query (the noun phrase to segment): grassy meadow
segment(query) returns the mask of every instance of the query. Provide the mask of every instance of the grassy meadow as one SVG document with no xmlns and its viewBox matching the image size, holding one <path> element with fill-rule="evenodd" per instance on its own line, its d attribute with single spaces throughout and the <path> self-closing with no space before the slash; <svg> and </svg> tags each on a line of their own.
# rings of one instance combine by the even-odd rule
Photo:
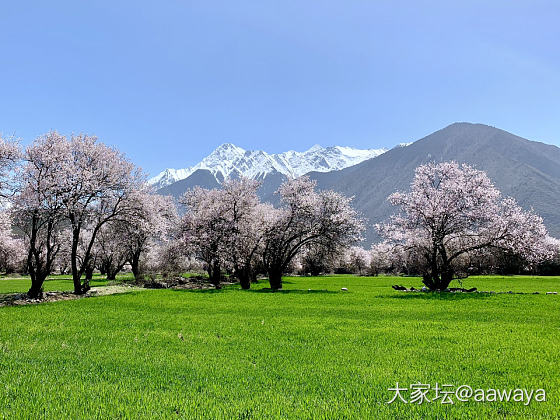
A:
<svg viewBox="0 0 560 420">
<path fill-rule="evenodd" d="M 286 278 L 283 292 L 271 292 L 264 281 L 245 292 L 235 285 L 219 290 L 151 290 L 53 303 L 0 308 L 0 418 L 145 418 L 302 419 L 513 418 L 560 418 L 560 295 L 409 293 L 392 291 L 391 284 L 421 287 L 419 278 L 327 276 Z M 474 388 L 545 388 L 547 402 L 460 402 L 448 406 L 437 402 L 420 404 L 388 403 L 396 382 L 407 388 L 410 383 L 469 385 Z M 462 285 L 491 291 L 540 292 L 560 291 L 560 277 L 490 277 L 467 278 Z M 30 283 L 25 279 L 0 279 L 0 293 L 26 291 Z M 71 278 L 56 278 L 47 282 L 44 290 L 72 290 Z M 97 277 L 92 285 L 102 287 L 107 282 Z"/>
</svg>

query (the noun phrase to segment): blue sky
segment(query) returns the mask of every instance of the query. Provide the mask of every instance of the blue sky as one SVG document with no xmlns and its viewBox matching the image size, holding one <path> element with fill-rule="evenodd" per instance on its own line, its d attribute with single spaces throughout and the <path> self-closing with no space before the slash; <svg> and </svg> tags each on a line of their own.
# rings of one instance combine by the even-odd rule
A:
<svg viewBox="0 0 560 420">
<path fill-rule="evenodd" d="M 376 1 L 372 0 L 246 1 L 47 1 L 0 1 L 0 131 L 4 136 L 15 135 L 25 143 L 53 128 L 63 133 L 85 132 L 121 149 L 152 176 L 165 167 L 185 167 L 196 163 L 222 142 L 232 142 L 244 148 L 280 152 L 290 149 L 304 150 L 313 145 L 344 145 L 365 148 L 387 147 L 419 138 L 456 121 L 485 122 L 530 139 L 560 145 L 560 3 L 556 1 Z"/>
</svg>

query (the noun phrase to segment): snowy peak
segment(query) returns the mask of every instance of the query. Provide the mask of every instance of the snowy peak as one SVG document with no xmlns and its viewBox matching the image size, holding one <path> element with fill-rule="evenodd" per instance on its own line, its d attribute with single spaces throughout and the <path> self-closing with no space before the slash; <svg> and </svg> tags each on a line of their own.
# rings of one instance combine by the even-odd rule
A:
<svg viewBox="0 0 560 420">
<path fill-rule="evenodd" d="M 148 183 L 156 188 L 161 188 L 188 177 L 197 170 L 202 169 L 210 171 L 219 183 L 226 179 L 244 176 L 253 179 L 263 179 L 272 172 L 278 172 L 289 177 L 297 177 L 313 171 L 320 172 L 328 172 L 343 169 L 384 153 L 387 149 L 357 149 L 341 146 L 323 147 L 319 145 L 315 145 L 305 152 L 290 151 L 277 154 L 270 154 L 261 150 L 249 151 L 230 143 L 224 143 L 217 148 L 209 155 L 196 165 L 189 168 L 179 169 L 167 169 L 149 180 Z"/>
</svg>

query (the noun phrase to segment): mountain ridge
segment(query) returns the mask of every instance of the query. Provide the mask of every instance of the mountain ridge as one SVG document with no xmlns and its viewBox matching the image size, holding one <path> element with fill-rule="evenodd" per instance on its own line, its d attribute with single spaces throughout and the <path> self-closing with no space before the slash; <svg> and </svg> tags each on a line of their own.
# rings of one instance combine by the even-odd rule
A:
<svg viewBox="0 0 560 420">
<path fill-rule="evenodd" d="M 336 146 L 324 147 L 316 145 L 303 152 L 289 151 L 276 154 L 270 154 L 261 150 L 247 150 L 230 143 L 224 143 L 217 148 L 200 162 L 192 167 L 181 169 L 174 169 L 168 168 L 149 180 L 148 183 L 158 189 L 187 178 L 199 170 L 207 170 L 214 176 L 217 182 L 221 183 L 225 179 L 243 176 L 254 179 L 262 180 L 272 173 L 277 172 L 288 177 L 297 177 L 312 171 L 325 172 L 342 169 L 384 153 L 387 149 L 359 149 L 342 146 Z"/>
<path fill-rule="evenodd" d="M 414 142 L 404 149 L 392 149 L 378 157 L 338 171 L 324 174 L 314 172 L 307 175 L 317 181 L 318 187 L 324 189 L 333 189 L 350 196 L 354 196 L 354 205 L 373 224 L 387 219 L 395 209 L 387 202 L 387 197 L 394 191 L 408 191 L 416 167 L 429 162 L 454 161 L 468 164 L 486 172 L 492 181 L 504 196 L 512 196 L 526 209 L 534 209 L 544 220 L 550 233 L 556 236 L 560 236 L 560 148 L 545 143 L 528 140 L 503 130 L 482 124 L 462 123 L 454 123 Z M 379 239 L 371 227 L 366 234 L 368 243 Z"/>
<path fill-rule="evenodd" d="M 353 205 L 369 222 L 365 243 L 372 243 L 379 239 L 372 225 L 385 220 L 396 210 L 387 202 L 387 197 L 397 190 L 408 191 L 417 166 L 430 162 L 455 161 L 468 164 L 486 172 L 492 181 L 504 196 L 512 196 L 527 210 L 532 208 L 542 217 L 549 231 L 553 236 L 560 237 L 560 148 L 546 143 L 528 140 L 498 128 L 482 124 L 464 123 L 454 123 L 422 138 L 404 147 L 395 147 L 375 157 L 342 169 L 328 172 L 311 171 L 306 174 L 316 181 L 319 189 L 332 189 L 353 198 Z M 189 188 L 198 185 L 208 188 L 219 187 L 219 183 L 211 173 L 198 170 L 187 178 L 160 189 L 159 193 L 179 197 Z M 262 200 L 275 203 L 278 197 L 273 193 L 287 176 L 272 170 L 266 177 L 260 180 L 262 184 L 259 193 Z"/>
</svg>

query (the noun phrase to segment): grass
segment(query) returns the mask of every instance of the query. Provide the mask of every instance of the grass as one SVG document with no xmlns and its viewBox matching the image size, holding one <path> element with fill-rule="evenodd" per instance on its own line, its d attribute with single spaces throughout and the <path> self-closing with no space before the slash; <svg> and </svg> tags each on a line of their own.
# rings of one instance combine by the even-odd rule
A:
<svg viewBox="0 0 560 420">
<path fill-rule="evenodd" d="M 390 284 L 421 286 L 418 278 L 332 276 L 328 277 L 287 278 L 283 292 L 273 294 L 264 283 L 247 292 L 234 285 L 218 291 L 156 290 L 45 304 L 0 308 L 0 418 L 236 418 L 240 419 L 293 418 L 357 418 L 451 418 L 560 418 L 560 295 L 460 294 L 415 294 L 392 291 Z M 386 404 L 397 381 L 403 386 L 412 383 L 470 385 L 474 388 L 544 388 L 547 392 L 547 402 L 511 403 L 401 404 Z M 532 292 L 560 291 L 560 277 L 477 277 L 464 281 L 465 288 L 475 286 L 482 290 Z"/>
</svg>

